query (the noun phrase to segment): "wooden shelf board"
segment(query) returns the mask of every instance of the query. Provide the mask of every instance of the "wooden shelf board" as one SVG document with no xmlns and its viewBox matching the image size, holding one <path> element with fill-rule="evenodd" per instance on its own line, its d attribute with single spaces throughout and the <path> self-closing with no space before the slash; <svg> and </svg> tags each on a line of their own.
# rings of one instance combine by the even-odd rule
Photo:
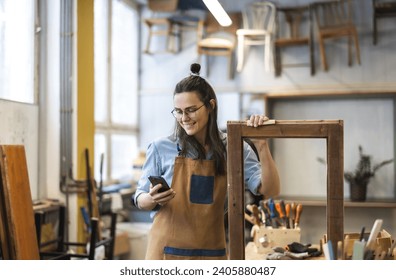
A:
<svg viewBox="0 0 396 280">
<path fill-rule="evenodd" d="M 344 199 L 344 207 L 348 207 L 371 208 L 396 208 L 396 199 L 368 199 L 363 202 L 353 202 L 348 199 Z M 283 199 L 286 203 L 289 202 L 301 203 L 305 206 L 322 207 L 326 206 L 326 197 L 298 197 L 286 196 L 282 196 L 276 199 Z"/>
</svg>

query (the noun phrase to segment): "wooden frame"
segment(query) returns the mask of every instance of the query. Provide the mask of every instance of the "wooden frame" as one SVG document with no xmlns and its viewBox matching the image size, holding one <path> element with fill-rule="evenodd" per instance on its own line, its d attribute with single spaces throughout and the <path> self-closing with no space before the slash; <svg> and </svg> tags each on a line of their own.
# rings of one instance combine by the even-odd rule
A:
<svg viewBox="0 0 396 280">
<path fill-rule="evenodd" d="M 343 240 L 344 230 L 344 226 L 343 222 L 344 216 L 343 169 L 344 154 L 343 139 L 343 120 L 277 120 L 274 125 L 263 126 L 256 128 L 252 127 L 248 127 L 244 121 L 228 121 L 227 126 L 228 141 L 227 148 L 228 204 L 229 218 L 229 259 L 245 259 L 244 230 L 244 188 L 239 186 L 244 186 L 243 149 L 243 138 L 325 138 L 327 145 L 327 208 L 326 212 L 327 220 L 327 233 L 328 239 L 333 241 L 333 248 L 335 251 L 337 242 Z"/>
</svg>

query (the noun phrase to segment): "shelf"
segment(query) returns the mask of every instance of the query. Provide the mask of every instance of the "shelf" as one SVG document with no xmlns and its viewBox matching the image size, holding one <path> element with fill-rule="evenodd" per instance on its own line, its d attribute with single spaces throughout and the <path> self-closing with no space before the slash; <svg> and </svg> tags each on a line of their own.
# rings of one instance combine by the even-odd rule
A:
<svg viewBox="0 0 396 280">
<path fill-rule="evenodd" d="M 353 202 L 345 198 L 344 203 L 344 207 L 353 208 L 353 207 L 360 208 L 396 208 L 396 200 L 392 199 L 369 199 L 363 202 Z M 320 197 L 317 198 L 313 197 L 297 197 L 283 196 L 276 199 L 283 199 L 286 203 L 291 202 L 300 203 L 305 206 L 320 207 L 326 207 L 326 198 Z"/>
</svg>

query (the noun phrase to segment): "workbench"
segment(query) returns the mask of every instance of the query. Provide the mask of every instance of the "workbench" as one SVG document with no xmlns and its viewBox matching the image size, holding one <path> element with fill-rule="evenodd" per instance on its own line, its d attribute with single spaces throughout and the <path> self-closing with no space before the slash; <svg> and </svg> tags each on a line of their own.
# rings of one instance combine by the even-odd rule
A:
<svg viewBox="0 0 396 280">
<path fill-rule="evenodd" d="M 259 253 L 257 252 L 257 248 L 254 242 L 248 242 L 248 243 L 245 248 L 245 260 L 266 260 L 268 254 L 264 253 Z M 323 255 L 318 257 L 307 258 L 307 260 L 324 260 L 325 258 Z"/>
</svg>

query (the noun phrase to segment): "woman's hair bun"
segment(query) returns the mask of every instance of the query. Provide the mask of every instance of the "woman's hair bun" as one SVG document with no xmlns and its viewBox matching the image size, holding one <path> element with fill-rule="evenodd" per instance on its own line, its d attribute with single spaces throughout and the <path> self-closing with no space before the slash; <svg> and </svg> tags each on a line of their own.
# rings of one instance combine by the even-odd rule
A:
<svg viewBox="0 0 396 280">
<path fill-rule="evenodd" d="M 197 75 L 199 75 L 201 67 L 200 64 L 196 63 L 193 63 L 190 68 L 192 74 Z"/>
</svg>

